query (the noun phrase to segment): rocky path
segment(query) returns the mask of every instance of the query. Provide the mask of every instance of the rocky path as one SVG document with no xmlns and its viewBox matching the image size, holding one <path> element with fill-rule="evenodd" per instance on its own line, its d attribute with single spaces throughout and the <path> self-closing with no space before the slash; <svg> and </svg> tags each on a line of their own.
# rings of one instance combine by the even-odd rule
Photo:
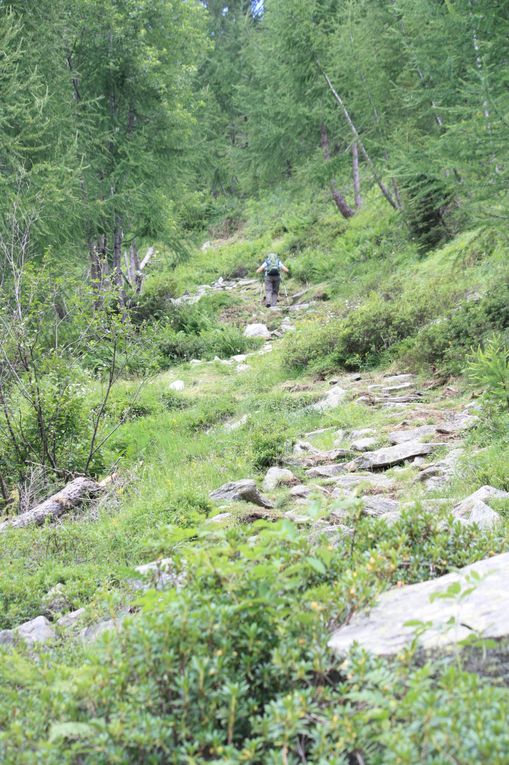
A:
<svg viewBox="0 0 509 765">
<path fill-rule="evenodd" d="M 331 544 L 339 545 L 353 533 L 351 505 L 362 514 L 392 523 L 417 502 L 426 509 L 449 508 L 451 521 L 492 529 L 501 520 L 492 502 L 509 495 L 486 485 L 471 495 L 452 499 L 449 487 L 459 468 L 465 434 L 477 421 L 474 406 L 461 404 L 457 392 L 409 374 L 351 374 L 309 384 L 317 399 L 308 409 L 320 415 L 324 427 L 302 432 L 282 464 L 269 468 L 260 487 L 252 476 L 217 487 L 210 495 L 218 510 L 206 523 L 224 525 L 263 518 L 292 520 L 306 534 L 320 538 L 325 534 Z M 281 336 L 294 330 L 296 321 L 318 309 L 312 298 L 304 302 L 306 291 L 288 296 L 288 304 L 269 312 L 259 304 L 260 284 L 254 279 L 220 280 L 209 286 L 205 285 L 175 301 L 193 303 L 212 291 L 235 291 L 253 311 L 243 333 L 264 340 L 259 350 L 209 362 L 194 359 L 191 363 L 198 381 L 201 367 L 220 362 L 240 374 L 248 372 L 252 358 L 268 354 Z M 371 616 L 360 614 L 333 636 L 329 646 L 341 655 L 356 641 L 379 653 L 394 653 L 414 637 L 404 624 L 406 598 L 415 596 L 424 602 L 435 585 L 432 581 L 386 594 Z M 85 641 L 93 640 L 104 631 L 118 626 L 129 610 L 85 628 L 81 626 L 84 608 L 50 621 L 42 615 L 12 630 L 0 631 L 0 644 L 22 640 L 30 644 L 47 642 L 66 634 L 80 634 Z M 177 580 L 171 570 L 171 560 L 165 559 L 137 567 L 138 578 L 132 581 L 133 589 L 185 585 L 185 577 Z M 346 405 L 365 408 L 366 427 L 348 429 L 329 424 L 335 412 Z M 220 426 L 229 433 L 246 426 L 249 414 L 225 422 Z M 176 378 L 169 388 L 182 391 L 186 383 Z M 493 603 L 482 611 L 488 620 L 496 610 Z M 475 622 L 482 632 L 484 616 Z M 484 586 L 484 596 L 492 590 Z M 475 608 L 475 594 L 470 605 Z M 439 620 L 447 617 L 440 611 Z"/>
</svg>

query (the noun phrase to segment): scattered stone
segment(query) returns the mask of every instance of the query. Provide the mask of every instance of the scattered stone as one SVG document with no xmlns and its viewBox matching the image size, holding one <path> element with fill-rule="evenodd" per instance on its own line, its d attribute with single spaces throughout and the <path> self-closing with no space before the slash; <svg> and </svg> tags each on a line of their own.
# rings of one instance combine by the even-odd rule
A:
<svg viewBox="0 0 509 765">
<path fill-rule="evenodd" d="M 399 511 L 399 502 L 393 499 L 383 497 L 379 495 L 372 495 L 374 496 L 363 497 L 364 505 L 363 510 L 364 514 L 373 517 L 378 517 Z"/>
<path fill-rule="evenodd" d="M 238 373 L 242 373 L 246 371 L 249 371 L 250 368 L 249 365 L 245 364 L 238 364 L 236 368 L 236 372 Z"/>
<path fill-rule="evenodd" d="M 299 441 L 294 445 L 293 452 L 294 455 L 310 454 L 318 454 L 319 450 L 315 448 L 312 444 L 306 441 Z M 305 435 L 311 435 L 310 433 Z"/>
<path fill-rule="evenodd" d="M 197 366 L 195 365 L 199 365 L 203 363 L 203 361 L 199 359 L 193 359 L 190 361 L 190 365 Z"/>
<path fill-rule="evenodd" d="M 170 384 L 169 387 L 170 390 L 181 391 L 185 390 L 185 385 L 184 381 L 180 380 L 176 380 Z"/>
<path fill-rule="evenodd" d="M 80 608 L 62 616 L 57 620 L 56 624 L 62 628 L 66 629 L 70 629 L 74 627 L 83 617 L 85 613 L 85 608 Z"/>
<path fill-rule="evenodd" d="M 231 519 L 233 517 L 231 513 L 227 512 L 223 512 L 225 513 L 220 513 L 208 519 L 207 520 L 208 523 L 220 524 L 227 520 Z"/>
<path fill-rule="evenodd" d="M 364 437 L 351 442 L 351 449 L 355 451 L 367 451 L 371 449 L 375 446 L 377 442 L 377 438 L 373 437 Z"/>
<path fill-rule="evenodd" d="M 167 586 L 171 585 L 175 585 L 180 583 L 178 574 L 172 569 L 173 563 L 170 557 L 162 559 L 134 567 L 136 571 L 143 576 L 149 577 L 156 589 L 162 589 Z"/>
<path fill-rule="evenodd" d="M 455 518 L 468 525 L 476 524 L 481 528 L 491 528 L 499 523 L 501 519 L 499 514 L 490 507 L 488 501 L 494 499 L 509 499 L 509 493 L 490 486 L 484 486 L 455 506 L 452 514 Z"/>
<path fill-rule="evenodd" d="M 335 426 L 330 426 L 332 427 L 327 427 L 318 429 L 310 432 L 305 433 L 305 438 L 309 438 L 324 434 L 325 433 L 330 432 L 335 430 Z"/>
<path fill-rule="evenodd" d="M 402 374 L 391 375 L 384 377 L 385 382 L 391 384 L 407 383 L 412 380 L 415 376 L 409 373 L 404 373 Z"/>
<path fill-rule="evenodd" d="M 347 394 L 347 391 L 339 385 L 334 385 L 325 397 L 309 407 L 311 409 L 322 412 L 335 408 L 342 402 Z"/>
<path fill-rule="evenodd" d="M 352 455 L 350 450 L 340 449 L 332 449 L 334 450 L 322 451 L 315 451 L 299 459 L 299 463 L 304 466 L 309 467 L 320 465 L 320 466 L 336 462 L 340 459 L 351 457 Z"/>
<path fill-rule="evenodd" d="M 102 634 L 115 628 L 115 621 L 112 619 L 106 619 L 98 622 L 87 627 L 81 631 L 80 636 L 83 642 L 87 643 L 95 641 Z"/>
<path fill-rule="evenodd" d="M 340 476 L 335 480 L 336 487 L 332 493 L 332 497 L 339 497 L 356 489 L 358 486 L 367 485 L 371 488 L 382 491 L 384 490 L 388 491 L 393 489 L 395 482 L 383 473 L 353 473 Z"/>
<path fill-rule="evenodd" d="M 336 463 L 337 464 L 325 465 L 319 466 L 307 469 L 305 472 L 310 477 L 321 477 L 330 478 L 338 475 L 345 471 L 345 467 L 343 463 L 340 464 Z"/>
<path fill-rule="evenodd" d="M 39 616 L 19 626 L 15 631 L 18 636 L 25 642 L 28 644 L 41 643 L 45 643 L 55 639 L 56 635 L 55 631 L 48 619 L 43 616 Z"/>
<path fill-rule="evenodd" d="M 311 493 L 311 488 L 303 484 L 298 484 L 292 488 L 290 492 L 290 496 L 294 498 L 307 498 Z"/>
<path fill-rule="evenodd" d="M 237 354 L 231 357 L 235 362 L 236 362 L 240 364 L 244 362 L 245 362 L 246 358 L 247 358 L 246 354 Z"/>
<path fill-rule="evenodd" d="M 266 325 L 261 323 L 255 323 L 246 326 L 243 333 L 245 337 L 249 337 L 260 338 L 268 340 L 271 338 L 271 334 Z"/>
<path fill-rule="evenodd" d="M 210 498 L 216 500 L 224 500 L 232 502 L 238 501 L 249 502 L 265 508 L 273 508 L 272 503 L 261 495 L 257 488 L 254 480 L 250 479 L 244 479 L 239 481 L 229 482 L 223 485 L 209 494 Z"/>
<path fill-rule="evenodd" d="M 428 490 L 432 490 L 441 488 L 449 481 L 456 471 L 458 462 L 463 453 L 463 448 L 457 448 L 451 450 L 442 460 L 429 466 L 421 471 L 417 477 L 417 480 L 424 482 Z"/>
<path fill-rule="evenodd" d="M 230 422 L 225 423 L 223 427 L 226 432 L 232 432 L 240 428 L 247 423 L 249 418 L 247 414 L 245 414 L 238 420 Z"/>
<path fill-rule="evenodd" d="M 505 553 L 472 564 L 456 572 L 425 582 L 392 589 L 382 595 L 373 609 L 355 614 L 349 623 L 335 631 L 328 645 L 338 656 L 344 656 L 355 643 L 374 654 L 389 656 L 397 654 L 416 640 L 419 646 L 426 651 L 445 650 L 471 636 L 494 639 L 507 637 L 509 633 L 509 553 Z M 430 623 L 428 629 L 420 630 L 418 625 L 408 625 L 414 614 L 421 624 Z M 459 582 L 460 592 L 451 591 L 451 597 L 444 597 L 451 587 L 456 587 Z"/>
<path fill-rule="evenodd" d="M 427 455 L 440 444 L 424 443 L 417 441 L 408 441 L 395 446 L 383 448 L 372 452 L 368 452 L 358 457 L 344 467 L 348 470 L 354 471 L 359 469 L 364 470 L 372 470 L 383 469 L 400 464 L 412 458 L 423 455 Z"/>
<path fill-rule="evenodd" d="M 399 391 L 406 390 L 413 388 L 413 383 L 409 382 L 404 382 L 402 383 L 388 386 L 383 388 L 383 392 L 388 394 Z"/>
<path fill-rule="evenodd" d="M 466 413 L 462 413 L 450 419 L 446 422 L 437 427 L 437 432 L 443 434 L 454 434 L 473 427 L 478 423 L 479 417 Z"/>
<path fill-rule="evenodd" d="M 359 429 L 351 431 L 349 436 L 353 439 L 357 439 L 372 436 L 376 436 L 377 434 L 375 430 L 371 428 L 362 428 L 364 429 Z"/>
<path fill-rule="evenodd" d="M 400 444 L 408 441 L 412 441 L 422 439 L 422 438 L 435 435 L 437 431 L 437 427 L 433 425 L 424 425 L 415 428 L 404 430 L 399 430 L 389 433 L 389 439 L 392 444 Z"/>
<path fill-rule="evenodd" d="M 280 485 L 292 485 L 298 483 L 298 480 L 294 474 L 288 469 L 276 467 L 272 467 L 267 472 L 264 478 L 262 486 L 265 491 L 272 491 Z"/>
</svg>

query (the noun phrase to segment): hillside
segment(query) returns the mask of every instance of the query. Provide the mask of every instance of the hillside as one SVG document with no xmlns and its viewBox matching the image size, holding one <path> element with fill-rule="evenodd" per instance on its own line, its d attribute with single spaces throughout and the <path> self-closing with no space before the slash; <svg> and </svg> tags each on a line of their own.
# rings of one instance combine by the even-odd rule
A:
<svg viewBox="0 0 509 765">
<path fill-rule="evenodd" d="M 487 659 L 480 661 L 475 652 L 501 654 L 474 624 L 474 658 L 433 654 L 413 663 L 432 626 L 424 624 L 418 600 L 409 602 L 407 621 L 417 624 L 415 645 L 406 639 L 391 662 L 354 651 L 346 662 L 326 646 L 342 640 L 342 625 L 354 625 L 383 590 L 436 578 L 507 549 L 507 413 L 452 373 L 465 364 L 464 354 L 488 331 L 505 329 L 504 317 L 490 308 L 501 295 L 504 261 L 498 243 L 473 230 L 421 259 L 391 219 L 380 215 L 376 204 L 340 230 L 325 206 L 311 217 L 284 228 L 269 221 L 248 225 L 230 240 L 210 241 L 171 273 L 175 284 L 189 293 L 173 305 L 182 327 L 177 341 L 193 355 L 199 336 L 205 344 L 201 355 L 140 380 L 123 380 L 112 395 L 111 407 L 127 406 L 130 414 L 108 444 L 108 460 L 120 466 L 102 499 L 63 516 L 58 524 L 3 531 L 3 644 L 2 760 L 6 762 L 161 762 L 204 761 L 239 762 L 298 761 L 299 750 L 316 762 L 348 757 L 355 750 L 367 762 L 433 762 L 445 736 L 451 756 L 460 761 L 489 752 L 488 762 L 503 762 L 506 742 L 502 724 L 509 698 Z M 277 248 L 293 274 L 277 310 L 265 309 L 253 271 L 267 249 Z M 437 626 L 446 646 L 455 646 L 458 594 L 453 587 Z M 494 487 L 485 504 L 460 503 L 486 484 Z M 251 483 L 216 500 L 209 494 L 230 481 Z M 218 333 L 230 333 L 232 346 L 210 360 Z M 247 340 L 242 331 L 249 324 L 266 324 L 266 337 Z M 384 633 L 374 624 L 368 634 L 369 647 Z M 392 243 L 395 254 L 390 268 L 384 256 Z M 333 273 L 330 266 L 340 247 L 343 255 Z M 165 275 L 154 271 L 153 292 Z M 395 617 L 388 630 L 402 630 Z M 463 331 L 462 344 L 450 341 Z"/>
<path fill-rule="evenodd" d="M 508 4 L 489 0 L 32 0 L 0 1 L 0 758 L 4 765 L 509 765 L 509 284 L 507 219 L 509 167 Z"/>
</svg>

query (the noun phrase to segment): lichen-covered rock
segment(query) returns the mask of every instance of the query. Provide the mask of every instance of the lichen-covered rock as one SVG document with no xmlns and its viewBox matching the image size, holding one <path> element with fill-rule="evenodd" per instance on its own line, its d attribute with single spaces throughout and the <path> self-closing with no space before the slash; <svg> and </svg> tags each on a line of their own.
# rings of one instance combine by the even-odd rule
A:
<svg viewBox="0 0 509 765">
<path fill-rule="evenodd" d="M 346 469 L 351 470 L 372 470 L 388 468 L 401 463 L 418 456 L 429 454 L 439 444 L 424 443 L 417 441 L 408 441 L 400 444 L 365 453 L 346 465 Z"/>
<path fill-rule="evenodd" d="M 41 643 L 45 643 L 53 640 L 56 636 L 55 631 L 48 619 L 43 616 L 39 616 L 17 627 L 15 631 L 18 637 L 28 644 Z"/>
<path fill-rule="evenodd" d="M 410 441 L 421 440 L 422 438 L 435 435 L 437 431 L 436 426 L 430 425 L 424 425 L 415 428 L 402 430 L 393 431 L 389 435 L 390 442 L 395 445 Z"/>
<path fill-rule="evenodd" d="M 335 408 L 342 402 L 347 394 L 347 391 L 339 385 L 336 385 L 331 388 L 326 396 L 310 406 L 311 409 L 322 412 Z"/>
</svg>

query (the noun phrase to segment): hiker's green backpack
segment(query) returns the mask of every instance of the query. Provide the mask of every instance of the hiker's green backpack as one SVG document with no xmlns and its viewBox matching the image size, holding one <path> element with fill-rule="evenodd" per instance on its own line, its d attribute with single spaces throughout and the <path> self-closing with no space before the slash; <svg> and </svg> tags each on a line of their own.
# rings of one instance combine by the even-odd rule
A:
<svg viewBox="0 0 509 765">
<path fill-rule="evenodd" d="M 276 254 L 272 253 L 267 256 L 265 263 L 265 271 L 266 275 L 271 276 L 276 276 L 280 275 L 280 259 Z"/>
</svg>

